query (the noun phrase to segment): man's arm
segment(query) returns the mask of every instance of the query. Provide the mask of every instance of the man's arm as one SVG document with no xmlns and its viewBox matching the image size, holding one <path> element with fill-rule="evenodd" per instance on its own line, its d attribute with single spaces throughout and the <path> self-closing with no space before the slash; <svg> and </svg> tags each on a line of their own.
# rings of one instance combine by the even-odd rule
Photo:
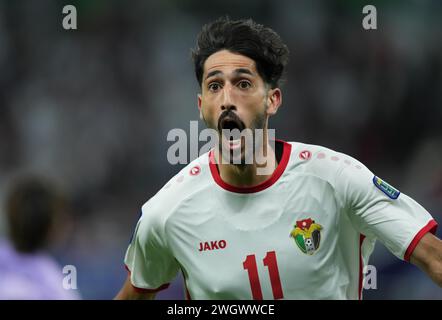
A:
<svg viewBox="0 0 442 320">
<path fill-rule="evenodd" d="M 155 298 L 156 294 L 155 292 L 146 292 L 136 288 L 133 286 L 130 280 L 130 276 L 129 274 L 122 288 L 119 293 L 118 293 L 114 299 L 115 300 L 152 300 Z"/>
<path fill-rule="evenodd" d="M 415 248 L 410 258 L 410 262 L 417 266 L 426 273 L 427 273 L 432 280 L 440 286 L 442 287 L 442 241 L 432 234 L 428 233 L 424 235 Z"/>
</svg>

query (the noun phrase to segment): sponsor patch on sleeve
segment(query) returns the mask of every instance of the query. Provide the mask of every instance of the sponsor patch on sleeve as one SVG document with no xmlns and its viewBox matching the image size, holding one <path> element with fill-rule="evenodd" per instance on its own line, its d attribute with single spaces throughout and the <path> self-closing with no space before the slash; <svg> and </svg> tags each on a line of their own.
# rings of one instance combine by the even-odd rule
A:
<svg viewBox="0 0 442 320">
<path fill-rule="evenodd" d="M 399 197 L 400 193 L 400 191 L 399 191 L 378 177 L 376 176 L 373 177 L 373 182 L 376 187 L 384 193 L 390 198 L 392 199 L 396 199 Z"/>
</svg>

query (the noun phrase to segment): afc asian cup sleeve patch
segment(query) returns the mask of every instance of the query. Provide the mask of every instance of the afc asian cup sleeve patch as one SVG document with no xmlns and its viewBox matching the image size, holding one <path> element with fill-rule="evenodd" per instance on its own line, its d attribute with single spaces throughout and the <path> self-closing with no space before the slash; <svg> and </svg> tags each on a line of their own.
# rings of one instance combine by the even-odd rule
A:
<svg viewBox="0 0 442 320">
<path fill-rule="evenodd" d="M 376 176 L 373 177 L 373 182 L 376 187 L 384 193 L 390 198 L 394 200 L 398 198 L 400 194 L 400 191 L 399 191 L 378 177 Z"/>
</svg>

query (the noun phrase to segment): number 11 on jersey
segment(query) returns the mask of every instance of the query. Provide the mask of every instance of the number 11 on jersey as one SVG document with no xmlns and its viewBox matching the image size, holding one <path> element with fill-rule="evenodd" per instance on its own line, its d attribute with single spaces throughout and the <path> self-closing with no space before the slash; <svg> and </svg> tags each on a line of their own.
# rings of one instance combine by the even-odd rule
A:
<svg viewBox="0 0 442 320">
<path fill-rule="evenodd" d="M 268 268 L 271 285 L 274 299 L 282 299 L 283 297 L 282 287 L 277 263 L 275 251 L 271 251 L 266 254 L 263 260 L 263 264 Z M 262 300 L 263 298 L 257 267 L 256 258 L 254 254 L 247 256 L 243 264 L 244 269 L 248 271 L 248 273 L 252 294 L 253 300 Z"/>
</svg>

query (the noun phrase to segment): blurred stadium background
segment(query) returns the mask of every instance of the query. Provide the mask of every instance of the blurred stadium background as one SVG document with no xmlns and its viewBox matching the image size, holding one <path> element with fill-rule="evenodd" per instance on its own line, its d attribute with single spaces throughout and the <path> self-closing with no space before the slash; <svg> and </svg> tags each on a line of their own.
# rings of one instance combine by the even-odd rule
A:
<svg viewBox="0 0 442 320">
<path fill-rule="evenodd" d="M 196 95 L 199 89 L 195 80 L 189 52 L 202 25 L 225 13 L 234 18 L 250 17 L 278 31 L 291 49 L 291 60 L 287 71 L 283 107 L 270 123 L 279 138 L 323 145 L 356 157 L 378 175 L 421 203 L 442 223 L 442 2 L 438 0 L 342 1 L 247 0 L 218 2 L 189 0 L 133 1 L 85 0 L 81 1 L 29 0 L 0 1 L 0 204 L 3 212 L 5 195 L 16 177 L 28 174 L 38 174 L 54 181 L 71 200 L 71 215 L 65 222 L 64 235 L 50 247 L 60 265 L 71 264 L 77 266 L 79 291 L 84 299 L 110 299 L 117 293 L 126 276 L 123 257 L 141 207 L 180 167 L 169 165 L 166 158 L 168 130 L 181 127 L 188 132 L 189 120 L 197 120 Z M 379 242 L 370 261 L 378 270 L 377 290 L 364 290 L 365 299 L 442 299 L 442 290 L 415 267 L 395 258 Z M 375 5 L 378 12 L 378 31 L 365 31 L 362 27 L 362 8 L 366 3 Z M 68 32 L 62 28 L 62 6 L 74 4 L 78 11 L 78 30 Z M 183 298 L 182 280 L 179 276 L 169 289 L 160 293 L 158 298 Z M 0 215 L 0 234 L 6 236 L 4 216 Z"/>
</svg>

